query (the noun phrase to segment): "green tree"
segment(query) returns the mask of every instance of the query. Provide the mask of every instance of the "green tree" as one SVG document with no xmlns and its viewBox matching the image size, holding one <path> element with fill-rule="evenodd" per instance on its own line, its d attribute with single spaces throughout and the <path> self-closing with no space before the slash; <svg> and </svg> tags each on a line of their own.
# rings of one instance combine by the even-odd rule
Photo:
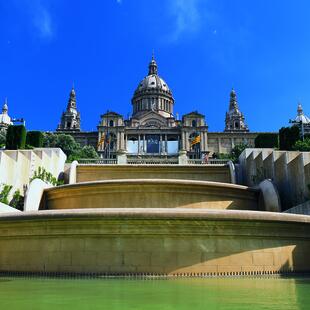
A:
<svg viewBox="0 0 310 310">
<path fill-rule="evenodd" d="M 28 145 L 32 147 L 37 147 L 39 148 L 43 146 L 43 133 L 40 131 L 28 131 L 26 137 L 26 145 Z"/>
<path fill-rule="evenodd" d="M 309 152 L 310 150 L 310 138 L 306 138 L 304 141 L 298 140 L 293 146 L 293 150 Z"/>
<path fill-rule="evenodd" d="M 68 161 L 71 162 L 75 160 L 84 159 L 89 159 L 94 158 L 92 159 L 99 158 L 99 157 L 96 151 L 93 146 L 85 146 L 78 151 L 69 156 Z"/>
<path fill-rule="evenodd" d="M 44 133 L 43 146 L 46 147 L 57 147 L 61 148 L 68 158 L 72 155 L 80 151 L 81 147 L 80 146 L 74 139 L 71 135 L 61 134 Z"/>
<path fill-rule="evenodd" d="M 237 163 L 239 159 L 239 157 L 243 151 L 247 148 L 249 148 L 248 144 L 244 143 L 239 144 L 235 145 L 231 152 L 231 160 L 235 163 Z"/>
<path fill-rule="evenodd" d="M 10 150 L 25 149 L 26 137 L 26 129 L 24 125 L 10 125 L 7 130 L 6 141 L 6 149 Z"/>
<path fill-rule="evenodd" d="M 0 148 L 4 147 L 6 143 L 6 135 L 4 131 L 0 131 Z"/>
<path fill-rule="evenodd" d="M 293 149 L 293 145 L 300 139 L 300 131 L 298 126 L 294 126 L 290 127 L 282 127 L 279 131 L 279 144 L 280 150 L 284 150 L 288 151 Z"/>
<path fill-rule="evenodd" d="M 81 147 L 79 143 L 76 142 L 72 136 L 64 134 L 59 134 L 45 133 L 44 136 L 43 143 L 44 147 L 58 147 L 62 149 L 63 151 L 67 156 L 67 160 L 68 162 L 72 162 L 74 160 L 78 160 L 82 158 L 97 158 L 99 157 L 96 151 L 93 146 L 87 146 Z"/>
<path fill-rule="evenodd" d="M 255 139 L 255 148 L 278 148 L 279 144 L 279 135 L 276 133 L 259 133 Z"/>
</svg>

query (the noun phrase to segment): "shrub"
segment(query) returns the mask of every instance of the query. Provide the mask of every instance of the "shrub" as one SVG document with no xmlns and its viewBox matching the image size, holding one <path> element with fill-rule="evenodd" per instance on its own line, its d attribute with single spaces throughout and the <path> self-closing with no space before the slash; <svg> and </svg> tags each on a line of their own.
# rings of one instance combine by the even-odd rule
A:
<svg viewBox="0 0 310 310">
<path fill-rule="evenodd" d="M 25 126 L 21 125 L 16 125 L 18 126 L 12 125 L 11 124 L 8 128 L 6 138 L 6 149 L 12 150 L 23 149 L 25 148 L 26 138 L 26 130 Z"/>
<path fill-rule="evenodd" d="M 8 197 L 11 190 L 13 186 L 12 185 L 8 185 L 4 184 L 2 187 L 2 189 L 0 193 L 0 202 L 4 203 L 5 204 L 9 205 Z"/>
<path fill-rule="evenodd" d="M 86 159 L 95 158 L 99 158 L 99 157 L 96 151 L 93 146 L 84 146 L 84 147 L 69 156 L 68 161 L 71 162 L 75 160 L 83 159 L 88 158 Z"/>
<path fill-rule="evenodd" d="M 13 197 L 11 201 L 10 202 L 10 206 L 17 209 L 21 211 L 23 211 L 24 202 L 24 198 L 21 194 L 19 190 L 16 190 L 13 195 Z"/>
<path fill-rule="evenodd" d="M 298 126 L 293 126 L 291 127 L 282 127 L 279 131 L 279 142 L 280 150 L 285 150 L 290 151 L 288 150 L 293 150 L 293 146 L 300 138 L 300 131 Z"/>
<path fill-rule="evenodd" d="M 255 147 L 258 148 L 278 148 L 279 146 L 279 134 L 275 133 L 260 133 L 255 139 Z"/>
<path fill-rule="evenodd" d="M 6 133 L 5 131 L 1 131 L 0 129 L 0 148 L 4 147 L 6 142 Z"/>
<path fill-rule="evenodd" d="M 35 171 L 34 175 L 30 180 L 30 182 L 35 179 L 37 178 L 42 180 L 43 181 L 47 183 L 49 183 L 55 186 L 61 185 L 64 184 L 63 180 L 56 180 L 58 179 L 51 174 L 53 173 L 47 172 L 45 168 L 41 167 L 39 167 L 37 171 Z"/>
<path fill-rule="evenodd" d="M 234 163 L 237 163 L 239 159 L 239 157 L 244 150 L 249 147 L 248 144 L 244 143 L 240 144 L 235 145 L 231 152 L 231 158 Z"/>
<path fill-rule="evenodd" d="M 293 146 L 293 150 L 301 151 L 305 151 L 309 152 L 310 150 L 310 138 L 307 138 L 303 141 L 300 140 L 296 142 Z"/>
<path fill-rule="evenodd" d="M 40 131 L 28 131 L 26 137 L 26 145 L 29 146 L 27 145 L 34 147 L 42 147 L 43 145 L 43 133 Z"/>
</svg>

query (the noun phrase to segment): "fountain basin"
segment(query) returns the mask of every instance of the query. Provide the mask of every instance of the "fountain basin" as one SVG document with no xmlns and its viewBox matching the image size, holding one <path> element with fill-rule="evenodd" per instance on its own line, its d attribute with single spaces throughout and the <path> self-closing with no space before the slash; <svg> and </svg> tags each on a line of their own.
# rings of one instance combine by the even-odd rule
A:
<svg viewBox="0 0 310 310">
<path fill-rule="evenodd" d="M 267 274 L 286 272 L 306 272 L 310 270 L 310 217 L 301 215 L 250 211 L 191 209 L 128 209 L 112 209 L 51 210 L 47 211 L 27 212 L 18 215 L 6 214 L 0 216 L 0 272 L 73 273 L 90 273 L 110 275 L 148 275 L 179 276 L 242 275 Z"/>
<path fill-rule="evenodd" d="M 258 210 L 258 201 L 259 191 L 255 189 L 233 184 L 203 181 L 158 179 L 153 180 L 147 179 L 125 179 L 121 180 L 110 180 L 80 183 L 45 189 L 40 209 L 71 209 L 94 208 L 198 208 L 252 210 Z"/>
</svg>

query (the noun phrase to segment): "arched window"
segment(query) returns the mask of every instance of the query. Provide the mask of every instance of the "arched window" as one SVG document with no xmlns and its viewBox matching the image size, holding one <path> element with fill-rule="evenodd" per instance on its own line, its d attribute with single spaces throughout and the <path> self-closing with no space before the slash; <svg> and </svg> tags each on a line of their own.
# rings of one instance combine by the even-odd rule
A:
<svg viewBox="0 0 310 310">
<path fill-rule="evenodd" d="M 239 129 L 237 128 L 239 128 L 239 123 L 237 122 L 235 122 L 235 128 Z"/>
<path fill-rule="evenodd" d="M 197 121 L 196 120 L 192 120 L 192 127 L 197 127 Z"/>
<path fill-rule="evenodd" d="M 114 122 L 115 121 L 111 120 L 109 122 L 109 127 L 113 127 L 114 126 Z"/>
</svg>

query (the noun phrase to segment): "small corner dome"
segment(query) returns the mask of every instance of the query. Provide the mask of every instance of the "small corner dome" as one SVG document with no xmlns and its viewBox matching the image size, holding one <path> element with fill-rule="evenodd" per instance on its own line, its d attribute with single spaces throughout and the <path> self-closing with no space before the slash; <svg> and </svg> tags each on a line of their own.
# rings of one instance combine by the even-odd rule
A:
<svg viewBox="0 0 310 310">
<path fill-rule="evenodd" d="M 299 115 L 295 118 L 295 122 L 301 123 L 300 122 L 304 124 L 310 124 L 310 118 L 305 115 Z"/>
<path fill-rule="evenodd" d="M 303 111 L 302 105 L 300 104 L 298 104 L 297 112 L 298 114 L 295 119 L 295 123 L 296 122 L 304 124 L 310 124 L 310 118 L 305 115 Z"/>
<path fill-rule="evenodd" d="M 8 114 L 4 113 L 0 114 L 0 126 L 1 124 L 4 125 L 2 124 L 6 125 L 10 125 L 12 124 L 11 119 Z"/>
</svg>

